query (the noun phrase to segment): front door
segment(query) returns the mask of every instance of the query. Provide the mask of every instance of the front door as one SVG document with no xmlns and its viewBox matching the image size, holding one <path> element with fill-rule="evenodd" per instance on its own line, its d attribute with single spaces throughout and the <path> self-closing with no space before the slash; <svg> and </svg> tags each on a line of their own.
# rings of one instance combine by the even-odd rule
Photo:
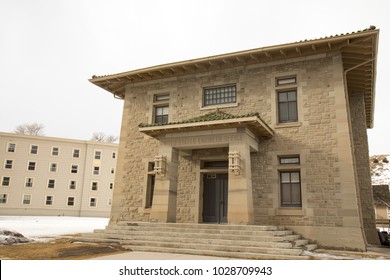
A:
<svg viewBox="0 0 390 280">
<path fill-rule="evenodd" d="M 204 188 L 203 193 L 203 222 L 216 223 L 227 223 L 228 195 L 228 174 L 203 174 L 203 184 Z"/>
</svg>

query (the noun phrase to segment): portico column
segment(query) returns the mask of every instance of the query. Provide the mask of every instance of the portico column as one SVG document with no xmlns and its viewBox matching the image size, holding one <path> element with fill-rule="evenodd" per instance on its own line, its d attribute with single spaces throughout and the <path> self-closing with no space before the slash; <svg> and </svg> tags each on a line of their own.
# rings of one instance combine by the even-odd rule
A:
<svg viewBox="0 0 390 280">
<path fill-rule="evenodd" d="M 239 156 L 239 173 L 229 171 L 228 188 L 228 222 L 232 224 L 253 224 L 254 220 L 253 210 L 252 187 L 251 169 L 250 146 L 245 141 L 238 143 L 229 143 L 229 152 L 238 152 Z"/>
<path fill-rule="evenodd" d="M 176 222 L 176 208 L 177 190 L 178 168 L 178 151 L 170 146 L 162 145 L 159 150 L 159 155 L 162 155 L 165 159 L 165 170 L 163 170 L 162 174 L 156 174 L 152 210 L 151 208 L 150 221 L 167 222 Z"/>
</svg>

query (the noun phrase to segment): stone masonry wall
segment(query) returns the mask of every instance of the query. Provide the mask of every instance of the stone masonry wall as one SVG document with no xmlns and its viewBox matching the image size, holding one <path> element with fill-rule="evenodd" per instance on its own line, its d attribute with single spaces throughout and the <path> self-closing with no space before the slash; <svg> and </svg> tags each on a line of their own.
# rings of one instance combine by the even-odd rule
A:
<svg viewBox="0 0 390 280">
<path fill-rule="evenodd" d="M 146 136 L 138 131 L 138 123 L 151 121 L 153 93 L 170 93 L 170 104 L 169 121 L 180 121 L 209 113 L 216 109 L 202 108 L 202 87 L 230 84 L 237 84 L 237 105 L 225 106 L 221 110 L 227 113 L 238 115 L 259 111 L 261 117 L 276 133 L 271 139 L 260 139 L 259 151 L 251 154 L 255 224 L 279 224 L 295 226 L 316 226 L 339 227 L 343 226 L 341 191 L 343 182 L 338 150 L 341 146 L 339 140 L 337 106 L 346 107 L 345 103 L 337 104 L 335 100 L 344 100 L 338 97 L 344 94 L 343 89 L 341 55 L 337 53 L 331 53 L 326 55 L 266 64 L 262 64 L 190 75 L 132 85 L 127 87 L 123 116 L 115 190 L 114 195 L 112 220 L 148 221 L 148 215 L 142 206 L 147 168 L 145 161 L 154 157 L 158 152 L 158 140 Z M 280 212 L 279 181 L 279 170 L 286 168 L 278 165 L 278 156 L 298 154 L 302 164 L 288 168 L 301 170 L 302 194 L 302 214 L 284 214 Z M 177 199 L 177 222 L 195 222 L 192 208 L 197 207 L 194 192 L 195 164 L 190 158 L 180 157 Z M 275 77 L 297 75 L 297 85 L 292 87 L 297 88 L 299 121 L 291 125 L 277 125 Z M 343 167 L 348 174 L 353 172 L 353 167 L 348 165 Z M 348 189 L 354 182 L 348 182 Z"/>
<path fill-rule="evenodd" d="M 376 230 L 374 205 L 369 161 L 369 155 L 365 113 L 364 112 L 364 97 L 362 93 L 351 93 L 349 96 L 350 110 L 352 126 L 355 162 L 359 188 L 359 193 L 363 224 L 367 241 L 371 244 L 378 244 L 378 238 Z"/>
</svg>

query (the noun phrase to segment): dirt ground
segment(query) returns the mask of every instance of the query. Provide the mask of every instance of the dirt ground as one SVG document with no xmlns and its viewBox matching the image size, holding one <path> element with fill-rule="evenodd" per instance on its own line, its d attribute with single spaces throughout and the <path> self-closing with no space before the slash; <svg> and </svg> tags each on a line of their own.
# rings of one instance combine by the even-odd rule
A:
<svg viewBox="0 0 390 280">
<path fill-rule="evenodd" d="M 60 239 L 55 239 L 49 242 L 40 242 L 11 245 L 0 245 L 0 259 L 5 260 L 76 260 L 88 259 L 112 254 L 127 252 L 127 250 L 119 246 L 112 245 L 85 243 L 80 243 L 74 242 L 69 238 L 58 238 Z"/>
</svg>

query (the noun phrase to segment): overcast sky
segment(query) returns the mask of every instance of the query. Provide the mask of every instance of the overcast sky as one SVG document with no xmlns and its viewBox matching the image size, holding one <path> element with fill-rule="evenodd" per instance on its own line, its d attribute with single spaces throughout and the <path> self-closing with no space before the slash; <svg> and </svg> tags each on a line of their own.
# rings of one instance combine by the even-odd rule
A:
<svg viewBox="0 0 390 280">
<path fill-rule="evenodd" d="M 113 74 L 160 64 L 249 49 L 316 38 L 361 30 L 373 25 L 380 29 L 377 74 L 375 120 L 374 129 L 369 131 L 370 154 L 390 153 L 390 130 L 388 114 L 390 98 L 389 89 L 385 87 L 385 80 L 389 78 L 385 65 L 389 68 L 390 33 L 390 6 L 386 0 L 353 1 L 329 0 L 325 1 L 253 0 L 136 1 L 126 0 L 0 0 L 0 132 L 12 132 L 17 125 L 35 122 L 45 124 L 45 136 L 81 139 L 89 139 L 93 133 L 98 131 L 119 136 L 123 101 L 114 99 L 111 94 L 90 83 L 88 79 L 95 75 Z"/>
</svg>

